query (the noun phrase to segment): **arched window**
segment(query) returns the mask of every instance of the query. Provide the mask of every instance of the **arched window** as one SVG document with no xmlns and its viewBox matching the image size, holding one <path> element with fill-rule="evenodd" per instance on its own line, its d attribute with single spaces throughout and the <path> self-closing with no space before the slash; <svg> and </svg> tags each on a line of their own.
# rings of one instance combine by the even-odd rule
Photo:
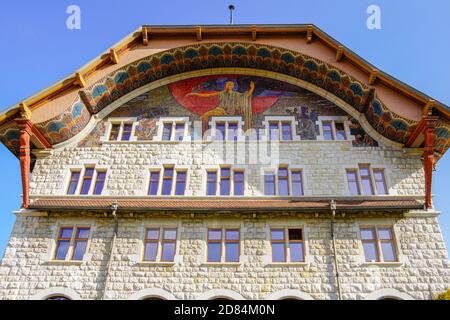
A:
<svg viewBox="0 0 450 320">
<path fill-rule="evenodd" d="M 128 300 L 176 300 L 176 297 L 171 293 L 163 289 L 159 288 L 148 288 L 139 291 L 135 293 L 128 298 Z"/>
<path fill-rule="evenodd" d="M 414 298 L 407 294 L 398 290 L 389 288 L 385 288 L 385 289 L 376 290 L 365 297 L 365 300 L 414 300 Z"/>
<path fill-rule="evenodd" d="M 56 287 L 54 288 L 50 288 L 42 290 L 36 293 L 34 296 L 30 297 L 30 300 L 81 300 L 81 298 L 79 294 L 74 290 L 69 288 L 60 287 Z"/>
<path fill-rule="evenodd" d="M 205 292 L 197 297 L 197 300 L 244 300 L 244 297 L 238 293 L 234 291 L 226 289 L 214 289 L 209 291 Z"/>
<path fill-rule="evenodd" d="M 314 300 L 309 294 L 295 289 L 285 289 L 273 293 L 267 296 L 265 300 Z"/>
<path fill-rule="evenodd" d="M 51 296 L 45 299 L 46 300 L 73 300 L 65 296 L 59 295 L 54 295 L 56 296 Z"/>
</svg>

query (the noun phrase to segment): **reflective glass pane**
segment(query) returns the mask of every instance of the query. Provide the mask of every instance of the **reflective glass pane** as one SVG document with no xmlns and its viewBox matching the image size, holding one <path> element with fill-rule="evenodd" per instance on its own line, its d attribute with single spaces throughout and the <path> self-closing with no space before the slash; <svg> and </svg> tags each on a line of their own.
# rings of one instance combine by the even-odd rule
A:
<svg viewBox="0 0 450 320">
<path fill-rule="evenodd" d="M 289 195 L 289 192 L 288 179 L 279 179 L 278 184 L 278 191 L 280 196 L 285 196 Z"/>
<path fill-rule="evenodd" d="M 324 140 L 335 140 L 333 139 L 332 128 L 332 123 L 330 122 L 323 122 L 323 128 Z"/>
<path fill-rule="evenodd" d="M 378 236 L 380 240 L 388 240 L 392 239 L 392 235 L 391 230 L 390 228 L 378 228 Z"/>
<path fill-rule="evenodd" d="M 290 243 L 290 258 L 291 262 L 304 262 L 304 256 L 303 247 L 303 243 L 301 242 L 292 242 L 294 243 Z"/>
<path fill-rule="evenodd" d="M 70 240 L 59 240 L 57 246 L 55 257 L 56 260 L 65 260 L 66 258 L 70 243 Z"/>
<path fill-rule="evenodd" d="M 165 240 L 176 240 L 176 235 L 177 233 L 176 229 L 164 229 L 164 233 L 163 238 Z"/>
<path fill-rule="evenodd" d="M 75 194 L 77 188 L 80 175 L 80 172 L 72 172 L 67 194 L 71 195 Z"/>
<path fill-rule="evenodd" d="M 76 241 L 74 244 L 74 250 L 72 259 L 75 260 L 83 260 L 83 257 L 86 250 L 87 245 L 87 241 Z"/>
<path fill-rule="evenodd" d="M 226 240 L 239 240 L 239 230 L 229 229 L 227 230 L 226 231 Z"/>
<path fill-rule="evenodd" d="M 99 195 L 101 194 L 104 187 L 105 180 L 106 176 L 106 172 L 98 172 L 97 174 L 97 178 L 96 183 L 94 189 L 94 195 Z"/>
<path fill-rule="evenodd" d="M 351 195 L 358 195 L 360 194 L 359 189 L 359 187 L 357 179 L 357 175 L 355 171 L 348 171 L 347 173 L 348 187 Z"/>
<path fill-rule="evenodd" d="M 171 138 L 172 127 L 172 123 L 164 123 L 163 128 L 162 140 L 165 141 L 169 141 Z"/>
<path fill-rule="evenodd" d="M 77 231 L 76 238 L 81 239 L 85 239 L 89 238 L 90 229 L 88 228 L 78 228 Z"/>
<path fill-rule="evenodd" d="M 377 254 L 376 243 L 374 242 L 364 242 L 363 245 L 364 251 L 366 262 L 377 261 Z"/>
<path fill-rule="evenodd" d="M 116 141 L 118 138 L 119 133 L 120 129 L 120 124 L 113 124 L 111 128 L 111 130 L 109 140 L 112 141 Z"/>
<path fill-rule="evenodd" d="M 124 124 L 123 128 L 122 137 L 121 141 L 129 141 L 131 136 L 132 126 L 132 124 Z"/>
<path fill-rule="evenodd" d="M 228 140 L 231 141 L 237 141 L 237 137 L 238 124 L 233 122 L 228 124 Z"/>
<path fill-rule="evenodd" d="M 221 258 L 220 247 L 221 249 L 221 244 L 219 243 L 208 243 L 208 261 L 211 262 L 220 262 Z"/>
<path fill-rule="evenodd" d="M 302 240 L 302 230 L 300 229 L 290 229 L 288 230 L 289 240 Z"/>
<path fill-rule="evenodd" d="M 282 123 L 282 140 L 286 141 L 291 140 L 292 140 L 292 132 L 291 123 Z"/>
<path fill-rule="evenodd" d="M 222 231 L 218 229 L 219 230 L 209 230 L 208 233 L 208 239 L 211 240 L 221 240 L 222 238 Z"/>
<path fill-rule="evenodd" d="M 150 183 L 149 191 L 149 195 L 157 195 L 158 191 L 159 179 L 160 173 L 158 172 L 151 172 Z"/>
<path fill-rule="evenodd" d="M 221 141 L 223 141 L 225 138 L 225 123 L 216 123 L 216 140 Z"/>
<path fill-rule="evenodd" d="M 383 256 L 383 260 L 386 262 L 392 262 L 397 261 L 397 259 L 394 245 L 392 241 L 390 242 L 382 242 L 381 244 L 381 248 Z"/>
<path fill-rule="evenodd" d="M 72 236 L 73 228 L 61 228 L 60 232 L 60 236 L 58 237 L 63 238 L 71 238 Z"/>
<path fill-rule="evenodd" d="M 228 262 L 238 262 L 239 260 L 239 245 L 236 241 L 236 243 L 226 243 L 225 248 L 226 252 L 225 253 L 225 261 Z"/>
<path fill-rule="evenodd" d="M 370 178 L 371 177 L 361 177 L 361 183 L 364 196 L 365 195 L 373 195 L 373 191 L 372 184 Z"/>
<path fill-rule="evenodd" d="M 207 175 L 207 195 L 216 195 L 217 181 L 217 173 L 215 172 L 208 172 Z"/>
<path fill-rule="evenodd" d="M 165 168 L 164 171 L 164 175 L 162 189 L 162 195 L 169 195 L 171 194 L 172 186 L 173 170 L 174 172 L 173 168 Z"/>
<path fill-rule="evenodd" d="M 272 243 L 272 261 L 275 262 L 284 262 L 286 261 L 285 256 L 285 244 L 283 243 Z"/>
<path fill-rule="evenodd" d="M 284 240 L 284 229 L 272 229 L 271 232 L 271 239 L 274 240 Z"/>
<path fill-rule="evenodd" d="M 275 195 L 275 175 L 271 173 L 268 173 L 264 175 L 264 189 L 265 195 Z"/>
<path fill-rule="evenodd" d="M 158 240 L 159 238 L 159 229 L 148 229 L 146 235 L 146 239 L 149 240 Z"/>
<path fill-rule="evenodd" d="M 230 180 L 228 179 L 224 179 L 226 180 L 221 180 L 220 185 L 220 195 L 227 196 L 225 195 L 230 195 Z"/>
<path fill-rule="evenodd" d="M 243 195 L 244 193 L 244 173 L 242 172 L 234 172 L 234 195 Z"/>
<path fill-rule="evenodd" d="M 375 236 L 374 229 L 370 228 L 364 228 L 360 230 L 361 238 L 363 240 L 374 240 L 375 238 Z"/>
<path fill-rule="evenodd" d="M 175 141 L 182 141 L 184 139 L 185 125 L 184 123 L 177 123 L 175 129 Z"/>
<path fill-rule="evenodd" d="M 186 172 L 180 172 L 177 172 L 177 180 L 176 184 L 175 195 L 183 195 L 185 194 L 186 180 Z"/>
<path fill-rule="evenodd" d="M 295 195 L 303 195 L 302 180 L 302 175 L 301 171 L 293 171 L 292 173 L 291 171 L 292 183 L 292 194 Z"/>
<path fill-rule="evenodd" d="M 169 242 L 171 243 L 163 243 L 162 246 L 162 253 L 161 260 L 166 261 L 172 261 L 174 260 L 175 250 L 175 243 L 173 242 Z"/>
<path fill-rule="evenodd" d="M 269 134 L 270 140 L 279 140 L 279 133 L 278 122 L 270 122 L 269 127 Z"/>
<path fill-rule="evenodd" d="M 157 252 L 157 243 L 155 242 L 145 243 L 144 256 L 144 260 L 147 261 L 154 261 L 156 260 Z"/>
<path fill-rule="evenodd" d="M 346 140 L 346 135 L 344 125 L 343 123 L 335 123 L 336 132 L 336 136 L 337 140 Z"/>
</svg>

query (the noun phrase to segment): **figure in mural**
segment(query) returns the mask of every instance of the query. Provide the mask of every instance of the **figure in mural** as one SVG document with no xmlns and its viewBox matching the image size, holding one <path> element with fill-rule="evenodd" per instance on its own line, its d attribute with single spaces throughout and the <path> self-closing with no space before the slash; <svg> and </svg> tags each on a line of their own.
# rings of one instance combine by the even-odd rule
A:
<svg viewBox="0 0 450 320">
<path fill-rule="evenodd" d="M 233 81 L 227 81 L 225 84 L 225 90 L 217 92 L 201 93 L 192 92 L 187 94 L 186 96 L 211 97 L 218 96 L 219 100 L 218 106 L 202 115 L 201 118 L 204 128 L 207 127 L 209 118 L 213 116 L 242 116 L 244 120 L 244 130 L 251 128 L 252 120 L 252 96 L 255 86 L 253 81 L 251 81 L 249 91 L 242 93 L 234 90 L 235 85 Z"/>
</svg>

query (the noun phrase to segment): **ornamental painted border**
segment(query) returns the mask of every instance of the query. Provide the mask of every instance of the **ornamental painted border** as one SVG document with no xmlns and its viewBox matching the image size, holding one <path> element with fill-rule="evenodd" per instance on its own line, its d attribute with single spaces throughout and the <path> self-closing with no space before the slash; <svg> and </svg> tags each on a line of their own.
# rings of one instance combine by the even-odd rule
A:
<svg viewBox="0 0 450 320">
<path fill-rule="evenodd" d="M 346 102 L 359 112 L 364 114 L 366 118 L 376 131 L 390 140 L 400 143 L 405 143 L 409 136 L 414 130 L 418 122 L 406 119 L 391 111 L 381 102 L 376 93 L 372 97 L 369 87 L 338 69 L 313 57 L 290 50 L 272 46 L 244 43 L 227 42 L 192 45 L 176 48 L 158 53 L 141 59 L 116 70 L 80 92 L 80 97 L 60 115 L 47 121 L 35 125 L 53 145 L 69 139 L 77 134 L 86 126 L 89 121 L 91 113 L 97 113 L 113 102 L 136 89 L 154 81 L 178 74 L 206 69 L 234 67 L 265 70 L 279 73 L 294 77 L 311 83 L 333 94 Z M 442 121 L 437 126 L 435 131 L 436 139 L 436 156 L 440 157 L 448 148 L 448 142 L 450 138 L 450 124 Z M 9 129 L 3 134 L 0 128 L 0 139 L 13 153 L 17 155 L 17 144 L 14 140 L 15 135 Z"/>
</svg>

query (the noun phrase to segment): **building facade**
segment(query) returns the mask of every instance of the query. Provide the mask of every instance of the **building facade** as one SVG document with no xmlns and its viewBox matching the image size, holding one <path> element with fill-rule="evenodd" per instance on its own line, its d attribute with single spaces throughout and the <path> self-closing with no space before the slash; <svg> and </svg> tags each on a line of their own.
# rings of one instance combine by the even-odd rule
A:
<svg viewBox="0 0 450 320">
<path fill-rule="evenodd" d="M 23 185 L 22 208 L 16 212 L 16 222 L 0 266 L 0 299 L 301 299 L 306 300 L 355 299 L 429 299 L 450 287 L 450 264 L 432 200 L 432 170 L 447 149 L 450 135 L 449 108 L 383 73 L 312 25 L 216 26 L 142 27 L 73 75 L 0 114 L 0 140 L 20 159 Z"/>
</svg>

